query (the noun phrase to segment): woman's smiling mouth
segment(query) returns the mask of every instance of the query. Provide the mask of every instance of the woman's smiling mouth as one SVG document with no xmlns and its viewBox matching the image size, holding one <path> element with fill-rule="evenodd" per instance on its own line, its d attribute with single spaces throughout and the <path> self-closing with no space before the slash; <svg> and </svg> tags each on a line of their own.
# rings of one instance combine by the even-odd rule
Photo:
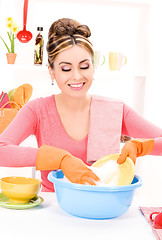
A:
<svg viewBox="0 0 162 240">
<path fill-rule="evenodd" d="M 77 91 L 82 89 L 85 83 L 85 82 L 81 83 L 77 83 L 69 84 L 68 85 L 72 90 L 76 90 Z"/>
</svg>

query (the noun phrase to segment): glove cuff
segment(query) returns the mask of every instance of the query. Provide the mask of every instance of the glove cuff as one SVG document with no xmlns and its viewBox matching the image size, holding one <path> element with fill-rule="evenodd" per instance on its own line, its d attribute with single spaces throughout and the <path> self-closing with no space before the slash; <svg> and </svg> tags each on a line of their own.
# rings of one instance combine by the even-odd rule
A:
<svg viewBox="0 0 162 240">
<path fill-rule="evenodd" d="M 65 156 L 69 155 L 71 154 L 66 151 L 61 149 L 46 145 L 43 144 L 39 149 L 37 153 L 36 162 L 36 170 L 55 170 L 60 169 L 61 162 Z"/>
<path fill-rule="evenodd" d="M 135 144 L 137 147 L 137 157 L 142 156 L 149 155 L 152 151 L 154 147 L 154 139 L 138 139 L 136 140 L 132 139 L 131 142 Z"/>
</svg>

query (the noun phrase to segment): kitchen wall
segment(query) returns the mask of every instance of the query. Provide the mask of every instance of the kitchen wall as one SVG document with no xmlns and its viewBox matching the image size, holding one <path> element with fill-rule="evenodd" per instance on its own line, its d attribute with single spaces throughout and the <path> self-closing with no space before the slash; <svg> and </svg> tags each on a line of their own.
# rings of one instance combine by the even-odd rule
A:
<svg viewBox="0 0 162 240">
<path fill-rule="evenodd" d="M 33 34 L 33 38 L 28 44 L 24 44 L 16 40 L 16 51 L 18 56 L 16 60 L 16 69 L 11 70 L 14 78 L 11 84 L 18 86 L 22 81 L 32 81 L 33 85 L 37 87 L 36 78 L 43 84 L 45 75 L 48 79 L 48 85 L 46 88 L 49 92 L 50 86 L 50 80 L 47 72 L 44 67 L 44 74 L 42 75 L 43 68 L 33 69 L 34 41 L 35 39 L 37 26 L 43 26 L 44 29 L 43 34 L 46 46 L 48 30 L 52 22 L 59 18 L 66 17 L 73 18 L 89 26 L 92 32 L 91 40 L 95 50 L 99 50 L 106 58 L 105 64 L 96 70 L 95 80 L 93 91 L 94 93 L 122 99 L 141 114 L 144 114 L 145 96 L 145 87 L 148 68 L 148 38 L 149 10 L 150 4 L 146 1 L 115 1 L 101 0 L 90 1 L 80 0 L 76 1 L 70 0 L 29 0 L 27 27 Z M 22 30 L 23 8 L 23 0 L 0 0 L 0 34 L 7 40 L 5 21 L 6 16 L 13 16 Z M 122 51 L 127 58 L 127 63 L 119 73 L 113 73 L 109 71 L 108 58 L 109 51 Z M 7 73 L 6 64 L 6 50 L 1 40 L 0 43 L 0 62 L 1 66 L 4 64 L 2 71 Z M 47 55 L 45 49 L 44 54 L 44 61 L 43 65 L 46 66 L 47 62 Z M 8 76 L 8 81 L 12 79 Z"/>
<path fill-rule="evenodd" d="M 129 70 L 133 70 L 138 67 L 138 74 L 143 74 L 146 72 L 147 56 L 146 52 L 147 48 L 142 45 L 146 43 L 147 27 L 147 4 L 121 4 L 117 5 L 117 3 L 113 4 L 113 1 L 90 1 L 68 1 L 64 0 L 58 1 L 46 0 L 30 0 L 29 3 L 28 14 L 27 27 L 33 34 L 34 38 L 27 44 L 23 44 L 17 41 L 16 46 L 16 50 L 19 55 L 16 63 L 25 64 L 33 64 L 33 49 L 37 26 L 44 26 L 44 31 L 45 43 L 46 41 L 49 27 L 54 20 L 64 17 L 70 17 L 88 25 L 92 32 L 91 40 L 94 44 L 94 48 L 103 52 L 107 58 L 109 50 L 121 51 L 128 56 L 128 62 L 127 66 Z M 0 15 L 1 34 L 5 37 L 5 31 L 6 31 L 4 19 L 8 16 L 13 16 L 17 23 L 22 29 L 22 24 L 23 0 L 1 0 Z M 4 54 L 6 50 L 0 42 L 1 50 Z M 0 61 L 5 60 L 5 58 L 2 54 Z M 47 63 L 46 55 L 44 63 Z M 12 8 L 7 8 L 9 4 Z M 138 54 L 140 49 L 140 58 Z"/>
<path fill-rule="evenodd" d="M 162 62 L 161 58 L 162 54 L 162 36 L 161 32 L 162 14 L 161 16 L 162 3 L 160 0 L 156 0 L 152 2 L 150 10 L 149 29 L 148 42 L 148 70 L 147 81 L 146 96 L 145 100 L 146 104 L 145 107 L 145 111 L 147 118 L 151 120 L 153 122 L 160 127 L 162 127 L 162 113 L 161 109 L 162 97 L 161 91 L 162 87 Z"/>
</svg>

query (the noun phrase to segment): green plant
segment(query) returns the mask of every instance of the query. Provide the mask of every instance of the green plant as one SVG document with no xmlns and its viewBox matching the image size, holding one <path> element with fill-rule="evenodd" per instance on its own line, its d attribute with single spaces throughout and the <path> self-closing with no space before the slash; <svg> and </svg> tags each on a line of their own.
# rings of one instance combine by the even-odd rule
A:
<svg viewBox="0 0 162 240">
<path fill-rule="evenodd" d="M 6 20 L 6 25 L 8 30 L 7 33 L 10 43 L 10 49 L 4 40 L 0 35 L 0 37 L 5 45 L 7 49 L 8 53 L 14 53 L 15 51 L 15 45 L 16 33 L 18 32 L 18 28 L 17 24 L 13 21 L 12 17 L 8 17 Z"/>
</svg>

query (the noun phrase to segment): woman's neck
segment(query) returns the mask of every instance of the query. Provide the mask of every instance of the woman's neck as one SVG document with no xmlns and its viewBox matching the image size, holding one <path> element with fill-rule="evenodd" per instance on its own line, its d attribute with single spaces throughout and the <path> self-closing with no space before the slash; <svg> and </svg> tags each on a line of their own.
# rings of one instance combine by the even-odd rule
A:
<svg viewBox="0 0 162 240">
<path fill-rule="evenodd" d="M 73 97 L 66 95 L 62 93 L 55 95 L 55 99 L 56 103 L 60 106 L 60 104 L 63 108 L 63 106 L 70 111 L 75 111 L 79 110 L 79 111 L 84 109 L 88 106 L 90 105 L 91 101 L 91 95 L 87 94 L 83 97 L 77 98 L 78 97 Z"/>
</svg>

